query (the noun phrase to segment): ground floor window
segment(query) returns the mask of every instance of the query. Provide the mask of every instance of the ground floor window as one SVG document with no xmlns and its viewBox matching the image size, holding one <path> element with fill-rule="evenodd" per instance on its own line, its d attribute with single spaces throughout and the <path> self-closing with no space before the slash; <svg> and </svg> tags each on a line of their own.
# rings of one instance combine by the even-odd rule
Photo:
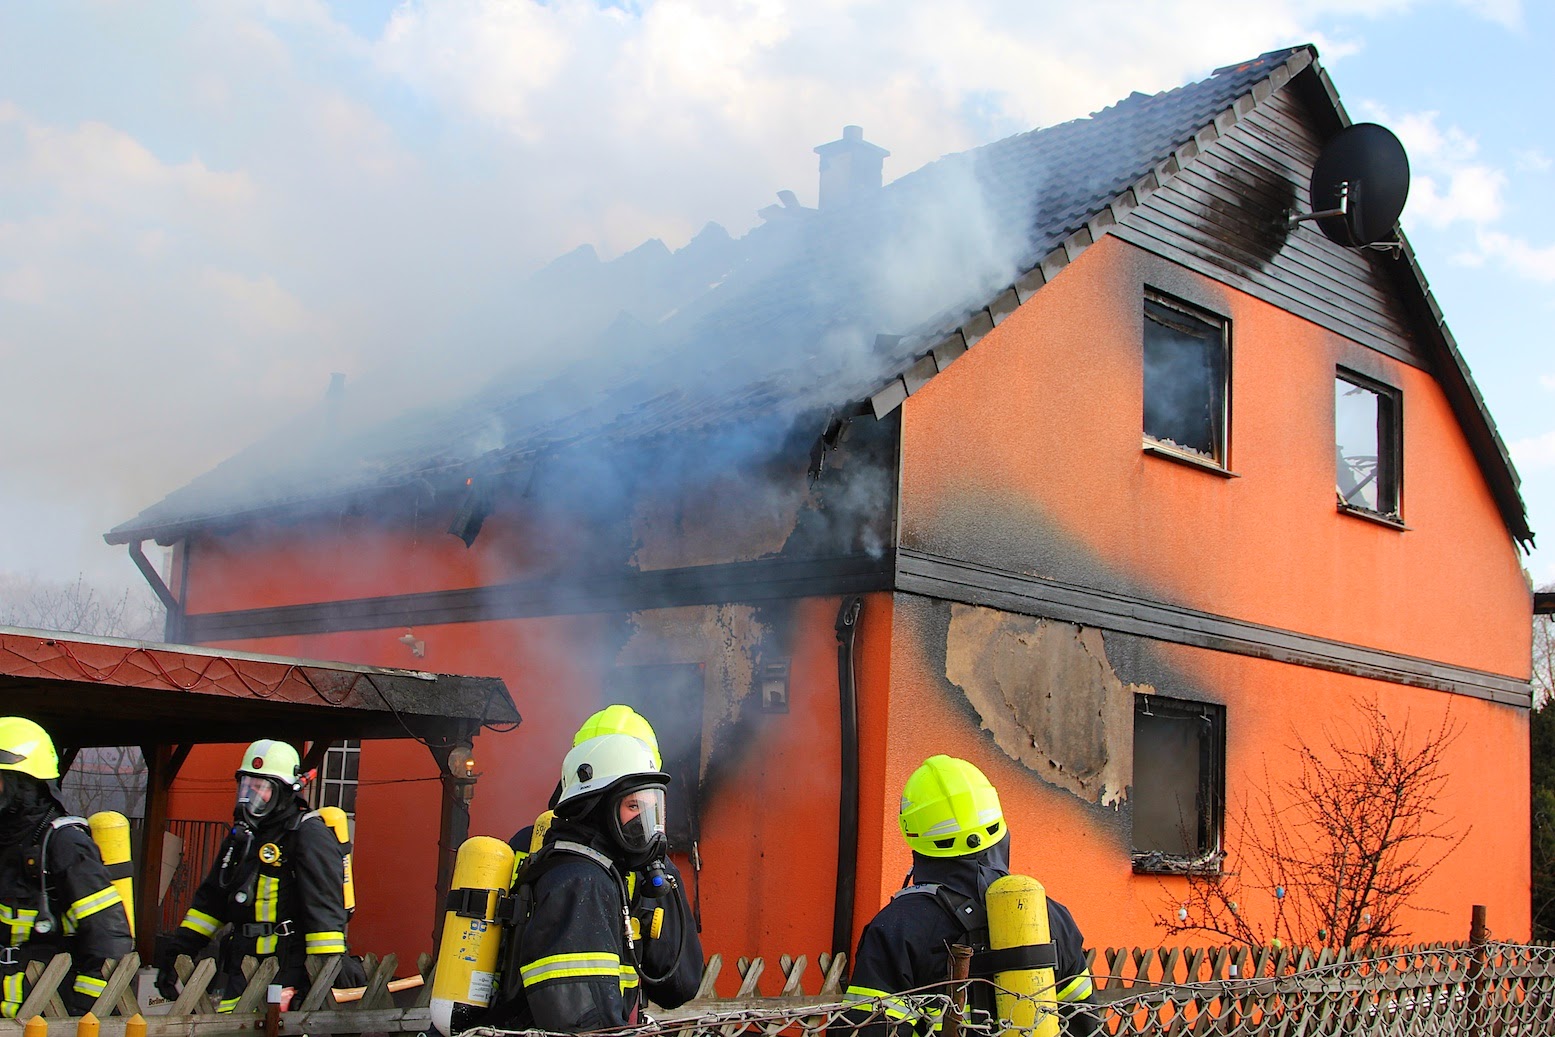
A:
<svg viewBox="0 0 1555 1037">
<path fill-rule="evenodd" d="M 1133 859 L 1137 871 L 1177 871 L 1218 864 L 1223 817 L 1224 785 L 1225 708 L 1219 705 L 1150 695 L 1135 695 L 1133 773 L 1131 794 Z"/>
<path fill-rule="evenodd" d="M 317 809 L 328 806 L 338 807 L 348 815 L 354 818 L 358 785 L 361 742 L 355 739 L 345 739 L 331 745 L 325 754 L 319 780 L 313 786 L 313 807 Z"/>
</svg>

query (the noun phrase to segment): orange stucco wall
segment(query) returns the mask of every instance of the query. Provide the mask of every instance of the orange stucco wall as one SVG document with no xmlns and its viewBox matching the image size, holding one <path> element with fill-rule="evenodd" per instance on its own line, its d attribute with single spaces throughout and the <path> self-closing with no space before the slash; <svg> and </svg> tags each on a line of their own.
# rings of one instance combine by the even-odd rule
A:
<svg viewBox="0 0 1555 1037">
<path fill-rule="evenodd" d="M 1528 674 L 1530 594 L 1518 556 L 1449 407 L 1430 375 L 1107 237 L 904 405 L 901 540 L 905 547 L 1526 680 Z M 1439 803 L 1466 838 L 1422 892 L 1418 902 L 1443 913 L 1411 912 L 1408 925 L 1419 938 L 1463 938 L 1470 903 L 1486 903 L 1502 932 L 1526 935 L 1529 923 L 1527 712 L 1514 707 L 1203 649 L 1147 641 L 1141 650 L 1189 687 L 1156 689 L 1227 706 L 1227 845 L 1234 847 L 1237 804 L 1270 773 L 1277 779 L 1297 736 L 1322 746 L 1324 721 L 1345 723 L 1356 700 L 1372 702 L 1422 735 L 1436 729 L 1445 709 L 1464 730 L 1449 754 L 1450 782 Z M 1174 903 L 1173 881 L 1131 874 L 1126 810 L 1050 785 L 998 747 L 947 672 L 944 626 L 924 619 L 925 599 L 897 598 L 886 789 L 899 788 L 914 763 L 930 753 L 962 751 L 989 770 L 1010 812 L 1017 866 L 1030 867 L 1075 909 L 1093 943 L 1146 943 L 1161 936 L 1159 907 Z M 1230 479 L 1142 453 L 1142 294 L 1146 284 L 1231 318 Z M 1404 418 L 1403 532 L 1335 511 L 1333 381 L 1338 364 L 1401 389 Z M 906 865 L 905 849 L 888 844 L 886 872 Z"/>
<path fill-rule="evenodd" d="M 837 846 L 839 723 L 835 624 L 840 598 L 797 601 L 793 609 L 790 651 L 790 701 L 788 713 L 757 713 L 747 687 L 719 688 L 726 673 L 709 682 L 704 717 L 704 776 L 700 848 L 703 870 L 695 876 L 684 854 L 677 858 L 692 897 L 700 901 L 706 951 L 734 956 L 816 954 L 830 949 Z M 622 645 L 611 624 L 621 617 L 581 616 L 416 628 L 428 645 L 424 663 L 440 670 L 504 677 L 524 720 L 514 732 L 480 734 L 474 748 L 480 780 L 471 811 L 471 833 L 507 837 L 543 810 L 576 726 L 603 703 L 605 670 L 619 662 L 715 662 L 730 646 L 722 640 L 661 638 L 644 650 L 635 636 Z M 368 742 L 362 754 L 356 832 L 358 911 L 349 930 L 353 951 L 396 952 L 404 962 L 429 949 L 437 855 L 439 785 L 429 752 L 408 742 Z M 889 595 L 870 595 L 864 603 L 857 643 L 864 783 L 877 783 L 884 742 L 870 718 L 884 715 L 891 604 Z M 210 746 L 193 752 L 174 786 L 171 817 L 220 819 L 231 810 L 231 776 L 240 746 Z M 229 646 L 306 657 L 403 666 L 405 650 L 391 630 L 270 639 Z M 881 802 L 863 809 L 858 925 L 872 916 L 879 887 Z M 638 634 L 661 617 L 644 612 L 631 618 Z M 775 994 L 783 981 L 776 969 L 761 985 Z M 705 622 L 714 610 L 670 610 Z M 720 984 L 737 988 L 739 976 L 732 968 Z"/>
<path fill-rule="evenodd" d="M 1091 248 L 976 346 L 904 405 L 901 534 L 903 546 L 1138 595 L 1249 621 L 1518 677 L 1528 676 L 1531 596 L 1513 544 L 1446 400 L 1428 373 L 1376 353 L 1265 303 L 1108 237 Z M 1142 296 L 1147 284 L 1231 318 L 1230 479 L 1142 453 Z M 1333 376 L 1341 364 L 1402 390 L 1404 420 L 1403 516 L 1407 533 L 1335 511 Z"/>
<path fill-rule="evenodd" d="M 1237 869 L 1236 849 L 1245 844 L 1241 809 L 1263 790 L 1291 776 L 1299 741 L 1328 756 L 1330 734 L 1346 745 L 1358 719 L 1356 704 L 1374 703 L 1392 723 L 1407 723 L 1414 745 L 1437 732 L 1444 721 L 1460 730 L 1443 763 L 1448 780 L 1438 800 L 1445 833 L 1464 837 L 1462 845 L 1446 857 L 1402 920 L 1412 939 L 1465 939 L 1471 904 L 1486 904 L 1497 931 L 1526 936 L 1529 928 L 1527 716 L 1520 708 L 1227 653 L 1149 641 L 1145 649 L 1184 686 L 1157 685 L 1160 695 L 1181 695 L 1187 685 L 1227 705 L 1225 846 L 1233 853 L 1228 870 Z M 1051 893 L 1072 909 L 1091 947 L 1204 942 L 1189 935 L 1169 938 L 1163 924 L 1185 898 L 1184 879 L 1132 873 L 1127 813 L 1122 804 L 1108 807 L 1053 786 L 1000 749 L 971 710 L 961 689 L 946 679 L 943 648 L 935 645 L 932 602 L 900 595 L 896 607 L 886 789 L 899 789 L 916 763 L 939 751 L 976 761 L 998 788 L 1011 833 L 1013 867 L 1039 878 Z M 886 878 L 906 873 L 911 859 L 901 839 L 886 839 Z M 1248 894 L 1243 902 L 1251 920 L 1266 926 L 1274 904 L 1267 897 Z M 1108 742 L 1125 754 L 1130 744 L 1126 731 L 1112 731 Z"/>
</svg>

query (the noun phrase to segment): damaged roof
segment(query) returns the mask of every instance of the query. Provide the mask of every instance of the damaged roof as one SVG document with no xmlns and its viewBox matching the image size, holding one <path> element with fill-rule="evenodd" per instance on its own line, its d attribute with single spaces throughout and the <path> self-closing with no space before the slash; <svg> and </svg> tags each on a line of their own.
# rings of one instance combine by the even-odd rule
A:
<svg viewBox="0 0 1555 1037">
<path fill-rule="evenodd" d="M 866 201 L 825 213 L 790 205 L 763 210 L 764 223 L 737 241 L 713 224 L 676 253 L 654 240 L 608 264 L 586 247 L 564 256 L 520 287 L 534 321 L 516 337 L 528 341 L 564 338 L 566 354 L 585 358 L 570 368 L 543 370 L 535 360 L 517 364 L 460 402 L 352 425 L 325 408 L 229 460 L 106 534 L 107 542 L 172 541 L 194 530 L 401 487 L 461 484 L 469 474 L 523 471 L 550 452 L 755 423 L 777 437 L 791 424 L 861 410 L 886 415 L 977 341 L 1097 239 L 1122 223 L 1217 139 L 1300 76 L 1337 126 L 1350 123 L 1310 47 L 1294 47 L 1221 69 L 1202 81 L 1154 95 L 1135 94 L 1086 118 L 1014 136 L 936 161 L 887 185 Z M 1405 241 L 1405 304 L 1515 539 L 1531 544 L 1516 471 Z M 581 324 L 585 313 L 615 315 L 608 323 Z M 553 361 L 562 348 L 537 351 Z"/>
</svg>

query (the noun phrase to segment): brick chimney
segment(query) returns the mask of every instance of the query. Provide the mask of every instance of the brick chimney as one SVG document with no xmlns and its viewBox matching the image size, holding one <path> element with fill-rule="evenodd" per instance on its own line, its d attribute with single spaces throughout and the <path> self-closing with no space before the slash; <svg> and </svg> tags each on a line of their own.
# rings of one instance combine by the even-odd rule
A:
<svg viewBox="0 0 1555 1037">
<path fill-rule="evenodd" d="M 878 190 L 882 185 L 883 160 L 890 152 L 865 141 L 861 126 L 844 126 L 841 139 L 818 146 L 814 150 L 820 157 L 819 208 L 824 211 L 843 207 Z"/>
</svg>

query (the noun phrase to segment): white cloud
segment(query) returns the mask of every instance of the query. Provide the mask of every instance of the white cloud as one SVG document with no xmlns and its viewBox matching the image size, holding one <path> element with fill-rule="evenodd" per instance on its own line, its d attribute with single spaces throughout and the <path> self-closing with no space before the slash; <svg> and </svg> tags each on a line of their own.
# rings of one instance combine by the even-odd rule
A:
<svg viewBox="0 0 1555 1037">
<path fill-rule="evenodd" d="M 1555 467 L 1555 430 L 1541 435 L 1516 440 L 1508 445 L 1515 465 L 1523 473 Z"/>
<path fill-rule="evenodd" d="M 1541 283 L 1555 283 L 1555 245 L 1536 245 L 1523 239 L 1496 231 L 1486 231 L 1480 235 L 1480 247 L 1485 254 L 1494 257 L 1503 265 L 1521 277 Z"/>
<path fill-rule="evenodd" d="M 1555 391 L 1555 374 L 1541 374 L 1538 378 L 1539 383 L 1544 389 Z"/>
<path fill-rule="evenodd" d="M 1519 172 L 1542 173 L 1547 173 L 1555 168 L 1555 161 L 1542 151 L 1538 149 L 1519 149 L 1514 152 L 1515 160 L 1515 167 Z"/>
</svg>

